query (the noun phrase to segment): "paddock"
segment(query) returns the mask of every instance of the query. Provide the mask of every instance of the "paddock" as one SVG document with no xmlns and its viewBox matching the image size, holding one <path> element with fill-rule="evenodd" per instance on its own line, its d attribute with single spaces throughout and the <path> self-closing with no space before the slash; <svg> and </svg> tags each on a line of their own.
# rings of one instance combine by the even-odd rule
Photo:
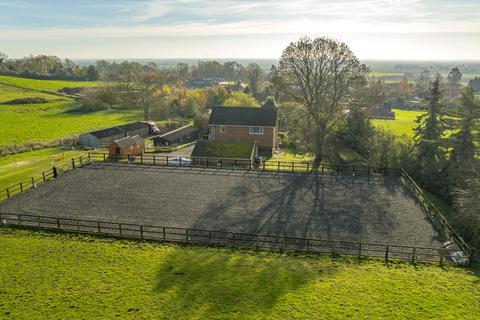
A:
<svg viewBox="0 0 480 320">
<path fill-rule="evenodd" d="M 135 165 L 100 163 L 83 167 L 63 174 L 58 178 L 14 197 L 0 205 L 0 212 L 110 222 L 234 232 L 332 240 L 431 247 L 441 247 L 442 238 L 405 188 L 396 177 L 358 177 L 297 173 L 266 172 L 179 167 L 156 167 L 145 165 Z"/>
</svg>

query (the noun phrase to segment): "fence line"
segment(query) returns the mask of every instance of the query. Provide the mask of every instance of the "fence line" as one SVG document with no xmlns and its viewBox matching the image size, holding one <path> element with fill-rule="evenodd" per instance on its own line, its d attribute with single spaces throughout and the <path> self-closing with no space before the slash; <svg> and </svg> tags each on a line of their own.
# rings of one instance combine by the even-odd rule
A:
<svg viewBox="0 0 480 320">
<path fill-rule="evenodd" d="M 41 184 L 53 179 L 64 173 L 97 161 L 104 162 L 112 161 L 119 162 L 126 161 L 133 164 L 163 166 L 186 166 L 221 169 L 241 169 L 246 170 L 307 173 L 338 174 L 348 174 L 353 176 L 365 174 L 369 176 L 375 175 L 394 176 L 399 176 L 401 181 L 413 195 L 425 213 L 438 228 L 444 237 L 455 242 L 467 257 L 469 262 L 473 255 L 473 249 L 468 246 L 462 238 L 435 207 L 421 189 L 405 170 L 401 169 L 373 166 L 365 166 L 321 163 L 301 162 L 267 161 L 259 164 L 251 160 L 229 158 L 177 157 L 150 155 L 143 154 L 136 157 L 129 156 L 123 159 L 110 159 L 106 153 L 88 153 L 87 157 L 79 156 L 61 165 L 42 172 L 42 177 L 22 182 L 0 191 L 0 202 L 8 199 L 27 190 L 34 188 Z M 390 255 L 387 247 L 386 258 Z M 391 248 L 400 246 L 389 246 Z"/>
<path fill-rule="evenodd" d="M 409 261 L 414 264 L 417 262 L 436 263 L 440 265 L 451 262 L 451 251 L 444 248 L 437 248 L 413 246 L 319 239 L 284 236 L 221 231 L 204 230 L 200 229 L 144 225 L 125 223 L 110 222 L 20 214 L 0 213 L 1 224 L 5 226 L 16 226 L 47 230 L 54 230 L 58 231 L 132 239 L 136 239 L 165 242 L 174 242 L 213 246 L 222 246 L 238 248 L 263 249 L 282 252 L 289 251 L 332 255 L 332 259 L 342 255 L 355 257 L 359 260 L 363 257 L 382 258 L 387 263 L 393 260 Z M 465 265 L 470 261 L 464 261 Z"/>
<path fill-rule="evenodd" d="M 43 171 L 41 177 L 36 178 L 32 177 L 28 180 L 22 181 L 16 184 L 6 188 L 0 191 L 0 202 L 1 202 L 30 189 L 35 188 L 41 184 L 54 179 L 59 175 L 64 173 L 86 165 L 90 164 L 92 161 L 90 156 L 84 157 L 85 156 L 80 156 L 67 161 L 63 163 L 58 166 L 53 167 L 47 170 Z"/>
<path fill-rule="evenodd" d="M 405 170 L 401 169 L 400 181 L 402 182 L 413 195 L 423 210 L 422 210 L 432 221 L 446 239 L 454 241 L 464 253 L 468 256 L 472 256 L 472 249 L 455 230 L 449 223 L 439 210 L 436 208 L 423 191 L 410 176 Z"/>
<path fill-rule="evenodd" d="M 371 166 L 352 164 L 302 162 L 269 160 L 261 162 L 248 159 L 232 158 L 198 157 L 162 156 L 151 154 L 144 154 L 137 156 L 130 156 L 110 158 L 108 154 L 104 153 L 89 153 L 89 157 L 94 161 L 107 162 L 126 162 L 134 164 L 142 164 L 158 166 L 179 166 L 224 169 L 236 169 L 266 171 L 289 172 L 320 173 L 330 173 L 354 175 L 373 175 L 400 176 L 401 168 L 391 168 L 383 166 Z"/>
</svg>

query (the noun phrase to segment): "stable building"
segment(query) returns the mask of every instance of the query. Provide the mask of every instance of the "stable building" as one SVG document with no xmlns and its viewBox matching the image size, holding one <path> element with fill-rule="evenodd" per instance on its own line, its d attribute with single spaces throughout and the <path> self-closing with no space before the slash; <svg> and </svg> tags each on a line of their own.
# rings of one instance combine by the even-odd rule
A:
<svg viewBox="0 0 480 320">
<path fill-rule="evenodd" d="M 155 123 L 151 122 L 144 122 L 140 121 L 136 122 L 127 124 L 104 129 L 94 131 L 87 133 L 81 134 L 79 137 L 79 142 L 83 145 L 89 147 L 104 147 L 108 146 L 113 142 L 124 137 L 128 136 L 132 137 L 137 135 L 143 138 L 147 137 L 152 134 L 158 133 L 159 130 Z"/>
<path fill-rule="evenodd" d="M 174 146 L 180 144 L 189 142 L 198 139 L 199 134 L 199 130 L 191 125 L 187 125 L 182 127 L 166 133 L 161 135 L 157 136 L 151 138 L 155 147 L 170 146 Z"/>
<path fill-rule="evenodd" d="M 144 152 L 145 148 L 144 138 L 143 138 L 138 135 L 131 137 L 129 136 L 116 140 L 110 144 L 108 148 L 109 152 L 109 157 L 119 159 L 126 158 L 130 156 L 135 156 L 140 155 Z"/>
</svg>

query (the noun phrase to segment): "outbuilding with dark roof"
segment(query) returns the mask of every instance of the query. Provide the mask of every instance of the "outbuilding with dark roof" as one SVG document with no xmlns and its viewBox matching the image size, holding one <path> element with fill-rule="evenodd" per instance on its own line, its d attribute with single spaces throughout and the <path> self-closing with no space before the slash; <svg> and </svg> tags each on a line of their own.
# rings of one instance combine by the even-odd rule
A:
<svg viewBox="0 0 480 320">
<path fill-rule="evenodd" d="M 80 144 L 90 147 L 102 147 L 109 146 L 113 142 L 124 137 L 137 135 L 144 138 L 148 136 L 156 127 L 155 123 L 143 122 L 140 121 L 136 122 L 103 129 L 94 131 L 88 133 L 80 134 L 79 139 Z"/>
<path fill-rule="evenodd" d="M 166 133 L 158 136 L 152 137 L 151 139 L 153 142 L 155 147 L 166 146 L 173 146 L 178 144 L 187 142 L 192 141 L 198 139 L 199 130 L 191 125 L 187 125 L 182 127 Z"/>
</svg>

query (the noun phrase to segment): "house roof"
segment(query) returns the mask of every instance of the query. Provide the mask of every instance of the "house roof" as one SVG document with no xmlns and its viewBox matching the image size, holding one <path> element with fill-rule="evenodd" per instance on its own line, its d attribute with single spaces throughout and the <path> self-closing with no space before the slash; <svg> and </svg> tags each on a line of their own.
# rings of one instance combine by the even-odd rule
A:
<svg viewBox="0 0 480 320">
<path fill-rule="evenodd" d="M 191 155 L 193 157 L 202 157 L 221 158 L 250 159 L 251 155 L 252 155 L 255 144 L 254 142 L 242 141 L 230 141 L 208 140 L 199 140 L 195 145 Z"/>
<path fill-rule="evenodd" d="M 234 107 L 214 106 L 210 115 L 208 125 L 226 125 L 249 126 L 254 126 L 275 127 L 277 124 L 277 108 L 242 107 Z"/>
<path fill-rule="evenodd" d="M 117 145 L 118 147 L 123 148 L 124 148 L 136 145 L 140 145 L 144 143 L 144 139 L 137 135 L 132 137 L 128 136 L 114 141 L 113 143 Z"/>
<path fill-rule="evenodd" d="M 187 125 L 185 126 L 174 130 L 155 137 L 151 138 L 151 140 L 157 140 L 159 139 L 169 141 L 175 141 L 180 138 L 189 134 L 191 134 L 199 131 L 199 130 L 191 125 Z"/>
<path fill-rule="evenodd" d="M 133 122 L 135 123 L 131 123 L 114 127 L 99 130 L 90 132 L 90 134 L 98 138 L 103 138 L 115 135 L 124 133 L 128 134 L 130 130 L 135 130 L 143 128 L 147 126 L 147 127 L 150 126 L 146 123 L 142 122 Z"/>
</svg>

